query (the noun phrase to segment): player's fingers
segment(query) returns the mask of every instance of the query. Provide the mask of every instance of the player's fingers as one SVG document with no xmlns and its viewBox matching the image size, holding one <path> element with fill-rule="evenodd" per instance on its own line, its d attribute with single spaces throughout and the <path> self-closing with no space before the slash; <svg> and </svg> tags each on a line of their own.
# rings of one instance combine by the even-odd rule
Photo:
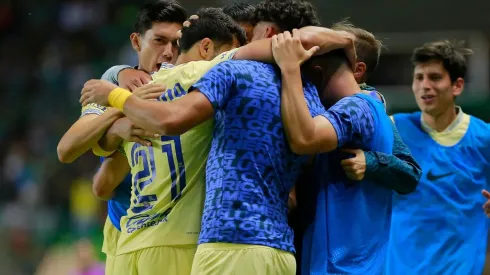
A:
<svg viewBox="0 0 490 275">
<path fill-rule="evenodd" d="M 131 142 L 134 142 L 140 144 L 144 146 L 151 146 L 151 142 L 142 138 L 138 136 L 131 136 L 130 139 Z"/>
<path fill-rule="evenodd" d="M 132 136 L 143 137 L 150 137 L 152 138 L 159 137 L 159 135 L 142 129 L 136 128 L 137 129 L 132 129 L 131 134 Z"/>
<path fill-rule="evenodd" d="M 82 103 L 89 97 L 89 94 L 87 93 L 85 93 L 81 95 L 79 102 Z"/>
<path fill-rule="evenodd" d="M 284 39 L 287 40 L 291 40 L 292 37 L 290 32 L 288 31 L 286 31 L 282 34 L 284 35 Z"/>
<path fill-rule="evenodd" d="M 343 148 L 345 149 L 341 149 L 341 151 L 353 154 L 357 154 L 359 151 L 359 149 L 357 149 Z"/>
<path fill-rule="evenodd" d="M 310 57 L 314 55 L 318 50 L 319 52 L 320 47 L 319 46 L 315 46 L 313 47 L 309 50 L 307 51 L 308 57 Z"/>
<path fill-rule="evenodd" d="M 132 92 L 136 90 L 138 87 L 137 88 L 134 84 L 130 83 L 128 85 L 127 83 L 126 89 Z"/>
<path fill-rule="evenodd" d="M 292 34 L 293 38 L 295 38 L 299 39 L 300 37 L 300 32 L 299 30 L 295 28 L 295 29 L 292 30 Z"/>
<path fill-rule="evenodd" d="M 482 190 L 482 192 L 481 192 L 484 197 L 488 199 L 490 199 L 490 192 L 486 190 Z"/>
<path fill-rule="evenodd" d="M 152 81 L 152 79 L 149 75 L 145 74 L 143 74 L 140 78 L 141 82 L 145 85 Z M 161 68 L 156 68 L 159 69 Z"/>
<path fill-rule="evenodd" d="M 277 35 L 273 35 L 271 39 L 272 40 L 271 44 L 273 49 L 276 48 L 277 48 L 278 44 L 278 37 Z"/>
<path fill-rule="evenodd" d="M 144 85 L 140 78 L 136 78 L 132 80 L 133 84 L 137 87 L 141 87 L 144 86 Z"/>
<path fill-rule="evenodd" d="M 353 159 L 352 158 L 349 158 L 341 160 L 341 165 L 344 166 L 351 166 L 355 163 Z"/>
<path fill-rule="evenodd" d="M 277 35 L 278 45 L 280 45 L 284 43 L 284 37 L 283 33 L 281 33 Z"/>
<path fill-rule="evenodd" d="M 87 96 L 82 100 L 81 104 L 82 106 L 86 106 L 87 104 L 91 103 L 92 97 L 88 96 Z"/>
<path fill-rule="evenodd" d="M 483 208 L 483 209 L 487 209 L 490 210 L 490 201 L 488 201 L 484 203 Z"/>
<path fill-rule="evenodd" d="M 188 18 L 191 20 L 195 20 L 199 19 L 199 16 L 194 14 L 195 15 L 192 15 Z"/>
<path fill-rule="evenodd" d="M 143 96 L 142 99 L 149 100 L 153 99 L 157 99 L 161 98 L 164 93 L 164 92 L 159 91 L 161 92 L 157 92 L 149 93 Z"/>
</svg>

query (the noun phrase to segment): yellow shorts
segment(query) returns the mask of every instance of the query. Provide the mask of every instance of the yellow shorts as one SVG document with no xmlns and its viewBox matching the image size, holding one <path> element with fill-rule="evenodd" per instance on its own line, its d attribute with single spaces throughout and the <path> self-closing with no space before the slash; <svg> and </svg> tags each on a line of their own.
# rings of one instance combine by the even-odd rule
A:
<svg viewBox="0 0 490 275">
<path fill-rule="evenodd" d="M 137 251 L 116 256 L 114 274 L 121 275 L 151 275 L 155 274 L 176 275 L 191 275 L 191 268 L 197 245 L 188 245 L 186 246 L 162 246 L 143 249 Z"/>
<path fill-rule="evenodd" d="M 105 275 L 115 275 L 114 270 L 114 264 L 116 255 L 117 247 L 118 240 L 120 235 L 120 231 L 114 226 L 108 216 L 104 226 L 104 237 L 102 249 L 102 252 L 106 254 Z"/>
<path fill-rule="evenodd" d="M 294 275 L 296 272 L 296 262 L 293 254 L 285 251 L 264 246 L 256 245 L 230 244 L 224 243 L 210 243 L 198 245 L 192 268 L 192 275 L 252 275 Z"/>
</svg>

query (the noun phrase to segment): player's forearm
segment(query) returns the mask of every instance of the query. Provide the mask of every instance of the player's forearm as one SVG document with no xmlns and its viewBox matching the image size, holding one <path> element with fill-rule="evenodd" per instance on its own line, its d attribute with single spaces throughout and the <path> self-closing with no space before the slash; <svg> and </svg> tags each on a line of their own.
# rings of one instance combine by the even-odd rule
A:
<svg viewBox="0 0 490 275">
<path fill-rule="evenodd" d="M 175 105 L 167 102 L 147 101 L 140 99 L 135 96 L 131 96 L 126 101 L 124 105 L 124 113 L 133 123 L 148 131 L 162 135 L 179 135 L 184 133 L 179 131 L 178 121 L 179 111 L 175 109 Z"/>
<path fill-rule="evenodd" d="M 315 153 L 311 146 L 312 140 L 315 134 L 315 126 L 304 97 L 301 76 L 299 67 L 296 69 L 291 69 L 282 71 L 282 84 L 281 109 L 282 119 L 290 147 L 292 151 L 298 154 L 313 154 Z"/>
<path fill-rule="evenodd" d="M 422 174 L 422 171 L 419 165 L 412 156 L 407 146 L 403 142 L 399 136 L 398 132 L 394 128 L 394 142 L 393 155 L 386 154 L 378 152 L 365 152 L 366 160 L 366 179 L 371 179 L 379 185 L 397 192 L 401 194 L 407 194 L 413 192 L 418 184 L 419 181 Z"/>
<path fill-rule="evenodd" d="M 268 63 L 275 63 L 272 52 L 271 39 L 270 38 L 266 39 L 263 39 L 252 42 L 244 46 L 240 47 L 234 55 L 233 59 L 238 60 L 251 60 L 263 62 Z"/>
<path fill-rule="evenodd" d="M 95 175 L 93 179 L 93 184 L 92 188 L 94 195 L 98 198 L 102 200 L 108 200 L 112 198 L 114 191 L 117 187 L 124 179 L 130 171 L 129 165 L 125 156 L 119 152 L 115 152 L 114 154 L 106 158 L 102 164 L 99 170 Z"/>
<path fill-rule="evenodd" d="M 303 47 L 307 50 L 315 46 L 319 46 L 320 48 L 316 55 L 324 54 L 334 50 L 354 47 L 353 40 L 349 37 L 345 33 L 322 27 L 308 26 L 300 29 L 301 36 L 301 40 Z"/>
<path fill-rule="evenodd" d="M 109 129 L 98 141 L 99 147 L 105 151 L 112 152 L 118 149 L 121 144 L 124 140 L 122 138 L 115 134 L 111 133 L 111 129 L 109 127 Z"/>
<path fill-rule="evenodd" d="M 78 121 L 67 131 L 58 144 L 57 151 L 59 159 L 62 163 L 71 163 L 93 147 L 104 134 L 114 121 L 121 117 L 122 113 L 116 110 L 108 110 L 107 112 L 93 119 L 85 121 Z"/>
</svg>

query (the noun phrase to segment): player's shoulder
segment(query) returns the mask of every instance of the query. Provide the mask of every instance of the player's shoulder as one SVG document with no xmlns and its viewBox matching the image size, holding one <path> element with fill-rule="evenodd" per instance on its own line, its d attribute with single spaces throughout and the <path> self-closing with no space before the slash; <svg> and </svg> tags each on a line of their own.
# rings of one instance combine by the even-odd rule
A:
<svg viewBox="0 0 490 275">
<path fill-rule="evenodd" d="M 398 122 L 403 120 L 418 121 L 419 121 L 421 116 L 421 112 L 415 112 L 411 113 L 398 113 L 391 116 L 390 117 L 393 121 L 394 122 Z"/>
<path fill-rule="evenodd" d="M 490 124 L 474 116 L 468 115 L 467 115 L 469 119 L 469 130 L 473 131 L 475 135 L 486 141 L 484 142 L 490 145 Z"/>
</svg>

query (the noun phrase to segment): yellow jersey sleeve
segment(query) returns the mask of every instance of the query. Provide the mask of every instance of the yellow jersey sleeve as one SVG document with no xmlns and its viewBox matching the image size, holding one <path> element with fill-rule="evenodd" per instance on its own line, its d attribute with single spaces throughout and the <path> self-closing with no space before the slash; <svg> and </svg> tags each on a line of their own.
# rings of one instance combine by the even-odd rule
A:
<svg viewBox="0 0 490 275">
<path fill-rule="evenodd" d="M 89 114 L 93 114 L 100 115 L 106 111 L 107 109 L 107 107 L 99 105 L 94 103 L 90 103 L 82 107 L 81 113 L 81 117 L 82 117 Z"/>
</svg>

